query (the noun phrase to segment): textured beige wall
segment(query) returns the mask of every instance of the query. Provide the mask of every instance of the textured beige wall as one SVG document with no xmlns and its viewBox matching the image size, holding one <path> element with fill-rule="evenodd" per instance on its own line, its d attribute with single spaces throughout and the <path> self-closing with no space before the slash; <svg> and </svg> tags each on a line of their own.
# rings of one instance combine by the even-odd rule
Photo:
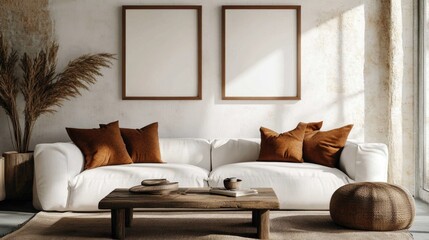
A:
<svg viewBox="0 0 429 240">
<path fill-rule="evenodd" d="M 403 173 L 403 185 L 408 187 L 410 189 L 414 190 L 415 186 L 415 174 L 415 168 L 417 160 L 416 146 L 419 144 L 416 142 L 417 128 L 413 125 L 417 120 L 417 112 L 415 108 L 416 102 L 415 93 L 417 81 L 417 76 L 414 76 L 416 63 L 414 63 L 415 50 L 414 41 L 414 33 L 415 33 L 413 25 L 414 21 L 414 16 L 413 12 L 414 6 L 414 1 L 406 0 L 402 0 L 403 28 L 404 69 L 403 72 L 402 108 L 403 136 L 403 157 L 404 161 L 402 175 Z"/>
<path fill-rule="evenodd" d="M 351 123 L 356 124 L 349 137 L 368 142 L 387 142 L 387 83 L 388 77 L 387 54 L 386 15 L 381 1 L 367 0 L 350 0 L 346 1 L 328 0 L 294 0 L 226 0 L 220 1 L 176 0 L 144 1 L 68 0 L 50 1 L 48 8 L 50 12 L 46 11 L 47 1 L 11 1 L 0 0 L 0 28 L 14 42 L 20 42 L 18 51 L 27 51 L 29 46 L 41 46 L 45 40 L 53 37 L 60 43 L 59 62 L 60 69 L 71 59 L 85 53 L 105 51 L 120 54 L 121 38 L 121 5 L 142 4 L 192 4 L 203 5 L 203 101 L 121 101 L 121 63 L 116 61 L 112 68 L 103 71 L 105 75 L 97 84 L 79 98 L 66 103 L 58 113 L 42 117 L 36 125 L 32 144 L 44 142 L 69 141 L 64 126 L 85 127 L 96 127 L 98 123 L 119 120 L 122 126 L 140 127 L 154 121 L 159 121 L 161 137 L 194 137 L 211 138 L 234 137 L 259 137 L 258 129 L 262 125 L 281 132 L 291 129 L 300 121 L 325 121 L 325 130 Z M 220 32 L 220 6 L 229 4 L 302 4 L 302 101 L 222 101 L 220 94 L 221 77 Z M 403 171 L 405 186 L 414 191 L 414 136 L 413 123 L 414 119 L 413 36 L 413 1 L 403 0 L 404 81 L 403 98 L 403 121 L 404 165 Z M 0 115 L 0 144 L 0 151 L 11 149 L 5 115 Z M 32 23 L 32 31 L 23 23 Z"/>
</svg>

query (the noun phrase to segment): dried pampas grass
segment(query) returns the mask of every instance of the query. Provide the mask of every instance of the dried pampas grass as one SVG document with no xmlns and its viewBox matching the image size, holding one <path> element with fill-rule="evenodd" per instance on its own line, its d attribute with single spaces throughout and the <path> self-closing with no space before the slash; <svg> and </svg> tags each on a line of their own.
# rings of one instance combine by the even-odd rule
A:
<svg viewBox="0 0 429 240">
<path fill-rule="evenodd" d="M 13 131 L 13 138 L 14 146 L 18 152 L 28 152 L 31 135 L 34 125 L 38 117 L 43 114 L 56 112 L 56 107 L 62 106 L 64 101 L 81 95 L 81 89 L 88 90 L 88 87 L 97 81 L 97 77 L 102 76 L 101 72 L 101 68 L 111 66 L 111 60 L 115 59 L 114 54 L 103 53 L 88 55 L 84 55 L 74 60 L 70 61 L 63 71 L 59 73 L 56 72 L 57 55 L 59 46 L 55 42 L 45 49 L 40 51 L 38 55 L 32 58 L 25 53 L 20 60 L 20 67 L 23 73 L 23 78 L 17 78 L 15 69 L 18 61 L 18 55 L 16 51 L 10 50 L 3 40 L 1 33 L 0 35 L 0 105 L 5 111 L 11 120 Z M 16 99 L 19 91 L 24 97 L 25 102 L 24 115 L 25 120 L 24 127 L 24 133 L 22 134 Z"/>
</svg>

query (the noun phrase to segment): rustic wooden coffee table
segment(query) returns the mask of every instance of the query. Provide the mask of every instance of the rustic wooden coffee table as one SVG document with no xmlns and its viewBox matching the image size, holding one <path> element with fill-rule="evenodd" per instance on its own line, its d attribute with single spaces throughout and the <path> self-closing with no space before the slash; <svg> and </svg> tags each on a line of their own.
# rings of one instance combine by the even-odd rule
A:
<svg viewBox="0 0 429 240">
<path fill-rule="evenodd" d="M 256 195 L 237 197 L 238 198 L 210 194 L 207 188 L 180 188 L 177 194 L 163 195 L 152 195 L 131 193 L 126 189 L 116 189 L 109 194 L 99 202 L 99 209 L 111 209 L 112 238 L 125 239 L 125 227 L 130 227 L 132 222 L 134 208 L 163 208 L 170 209 L 186 208 L 220 210 L 225 209 L 252 210 L 252 222 L 257 228 L 257 234 L 259 239 L 269 239 L 270 226 L 269 223 L 269 214 L 270 210 L 279 208 L 279 203 L 275 192 L 270 188 L 257 188 L 259 193 Z"/>
</svg>

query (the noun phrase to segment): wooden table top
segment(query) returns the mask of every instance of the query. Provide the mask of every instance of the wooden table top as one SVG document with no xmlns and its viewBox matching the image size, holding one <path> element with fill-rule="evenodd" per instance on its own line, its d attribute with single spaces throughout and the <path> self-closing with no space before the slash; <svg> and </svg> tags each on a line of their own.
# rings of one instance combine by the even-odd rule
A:
<svg viewBox="0 0 429 240">
<path fill-rule="evenodd" d="M 279 202 L 277 197 L 272 188 L 254 188 L 258 190 L 258 194 L 254 195 L 238 197 L 232 197 L 210 194 L 209 192 L 209 188 L 180 188 L 178 192 L 170 195 L 153 195 L 128 192 L 128 189 L 116 189 L 109 194 L 99 202 L 99 209 L 137 208 L 188 208 L 211 209 L 231 208 L 234 209 L 247 209 L 251 210 L 256 209 L 279 209 Z"/>
</svg>

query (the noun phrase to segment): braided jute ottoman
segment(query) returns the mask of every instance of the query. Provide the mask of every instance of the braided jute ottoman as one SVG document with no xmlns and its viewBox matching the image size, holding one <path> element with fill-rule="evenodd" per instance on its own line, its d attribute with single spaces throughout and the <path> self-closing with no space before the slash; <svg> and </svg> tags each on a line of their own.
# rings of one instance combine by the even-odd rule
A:
<svg viewBox="0 0 429 240">
<path fill-rule="evenodd" d="M 330 214 L 332 219 L 336 224 L 353 229 L 365 230 L 386 231 L 408 229 L 412 224 L 415 214 L 415 207 L 414 200 L 408 191 L 399 186 L 385 183 L 371 182 L 361 182 L 344 185 L 334 192 L 330 202 Z"/>
</svg>

